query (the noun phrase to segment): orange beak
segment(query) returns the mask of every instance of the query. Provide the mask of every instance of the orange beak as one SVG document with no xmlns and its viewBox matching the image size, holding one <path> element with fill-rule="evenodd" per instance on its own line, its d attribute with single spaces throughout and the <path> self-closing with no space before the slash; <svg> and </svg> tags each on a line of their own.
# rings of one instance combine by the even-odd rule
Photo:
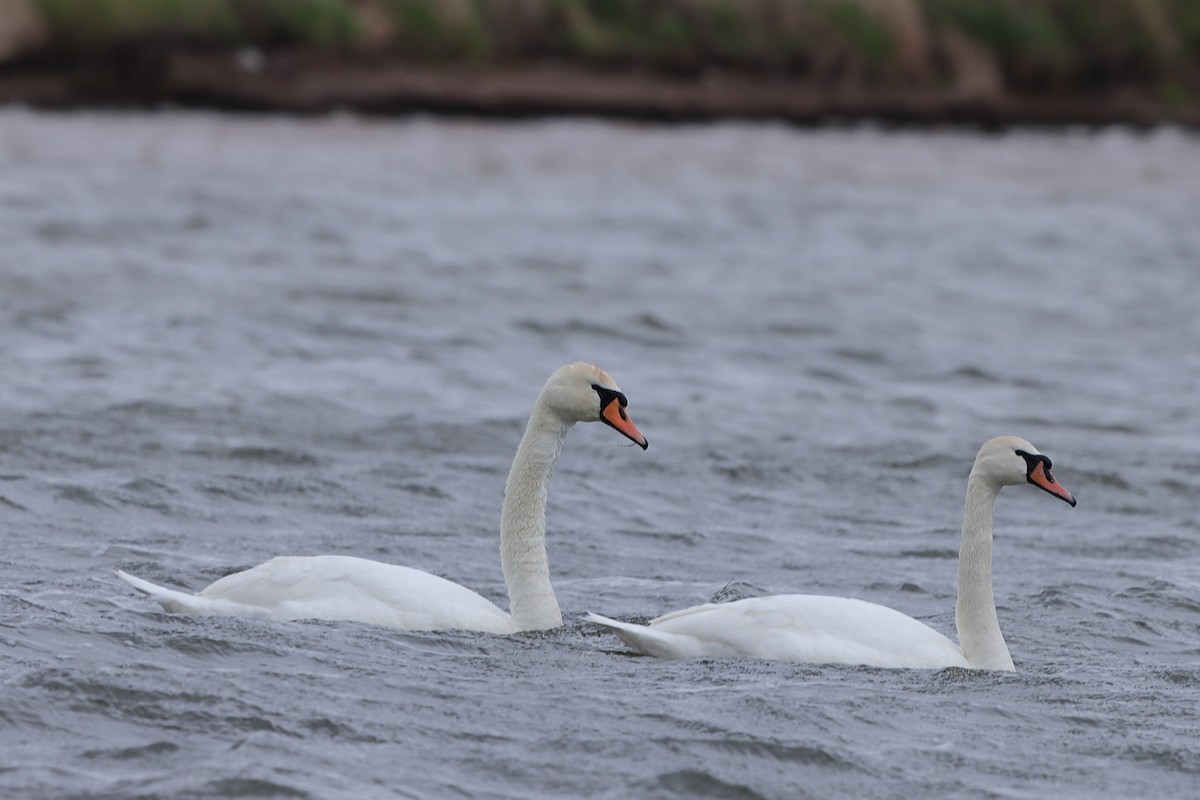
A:
<svg viewBox="0 0 1200 800">
<path fill-rule="evenodd" d="M 637 444 L 644 450 L 648 448 L 648 442 L 629 418 L 618 399 L 614 398 L 602 411 L 601 420 L 618 431 Z"/>
<path fill-rule="evenodd" d="M 1072 507 L 1076 506 L 1076 501 L 1071 494 L 1060 484 L 1056 482 L 1049 469 L 1047 469 L 1044 462 L 1038 462 L 1029 474 L 1028 479 L 1030 483 L 1069 503 Z"/>
</svg>

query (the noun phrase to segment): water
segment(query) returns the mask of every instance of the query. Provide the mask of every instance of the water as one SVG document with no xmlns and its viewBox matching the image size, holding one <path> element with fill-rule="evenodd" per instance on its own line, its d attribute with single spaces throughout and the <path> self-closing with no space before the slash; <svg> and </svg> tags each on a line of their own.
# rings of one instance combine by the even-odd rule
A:
<svg viewBox="0 0 1200 800">
<path fill-rule="evenodd" d="M 1200 430 L 1195 409 L 1200 385 L 1200 140 L 1178 132 L 888 133 L 868 129 L 801 131 L 776 126 L 642 127 L 585 122 L 489 123 L 80 113 L 55 115 L 0 112 L 0 743 L 0 794 L 7 797 L 469 797 L 1193 797 L 1200 778 Z M 567 626 L 544 634 L 407 633 L 356 625 L 167 616 L 113 577 L 116 568 L 191 590 L 277 554 L 349 553 L 421 567 L 505 602 L 495 542 L 504 476 L 538 388 L 555 366 L 580 357 L 613 371 L 652 447 L 644 454 L 601 425 L 579 426 L 569 438 L 550 494 L 550 557 Z M 627 656 L 617 640 L 578 623 L 588 609 L 636 620 L 712 598 L 795 591 L 852 595 L 893 606 L 952 634 L 956 547 L 966 473 L 979 443 L 995 433 L 1019 433 L 1051 456 L 1078 509 L 1028 489 L 1006 489 L 996 517 L 995 591 L 1017 674 L 889 671 L 729 660 L 662 662 Z"/>
</svg>

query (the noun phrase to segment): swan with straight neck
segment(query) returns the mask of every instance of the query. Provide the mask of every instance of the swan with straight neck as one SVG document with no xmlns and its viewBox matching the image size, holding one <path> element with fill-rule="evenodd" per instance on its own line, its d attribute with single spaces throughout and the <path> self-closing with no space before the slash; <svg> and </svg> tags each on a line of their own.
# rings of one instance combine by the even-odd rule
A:
<svg viewBox="0 0 1200 800">
<path fill-rule="evenodd" d="M 501 518 L 501 563 L 510 600 L 510 612 L 505 612 L 470 589 L 421 570 L 343 555 L 277 557 L 255 567 L 223 577 L 196 595 L 163 587 L 118 570 L 117 576 L 171 612 L 256 617 L 284 620 L 310 619 L 355 621 L 407 630 L 468 630 L 503 634 L 561 626 L 562 618 L 550 578 L 546 546 L 546 504 L 552 471 L 567 433 L 578 422 L 603 422 L 645 449 L 648 443 L 626 413 L 627 399 L 610 375 L 597 367 L 579 362 L 555 370 L 540 392 L 508 475 Z"/>
<path fill-rule="evenodd" d="M 999 625 L 992 585 L 992 533 L 995 502 L 1002 486 L 1028 483 L 1074 506 L 1077 501 L 1051 474 L 1051 461 L 1024 439 L 1001 435 L 982 444 L 968 478 L 959 560 L 956 617 L 958 644 L 919 621 L 884 606 L 850 598 L 795 594 L 749 598 L 725 604 L 705 604 L 665 615 L 640 626 L 589 613 L 587 621 L 610 630 L 638 653 L 665 658 L 740 656 L 807 663 L 864 665 L 888 668 L 936 668 L 954 667 L 1012 671 L 1014 665 Z"/>
</svg>

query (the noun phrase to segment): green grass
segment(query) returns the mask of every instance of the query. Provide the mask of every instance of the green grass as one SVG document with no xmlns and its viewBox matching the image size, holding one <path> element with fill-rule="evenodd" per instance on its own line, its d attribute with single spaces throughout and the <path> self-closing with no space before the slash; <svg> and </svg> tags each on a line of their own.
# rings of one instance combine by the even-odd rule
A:
<svg viewBox="0 0 1200 800">
<path fill-rule="evenodd" d="M 237 18 L 228 0 L 36 0 L 55 35 L 70 42 L 95 43 L 158 34 L 220 39 L 228 38 L 237 30 Z"/>
<path fill-rule="evenodd" d="M 460 60 L 477 61 L 487 58 L 491 52 L 489 37 L 480 15 L 482 2 L 464 2 L 452 8 L 435 0 L 384 0 L 382 5 L 396 26 L 396 37 L 392 48 L 411 56 L 441 60 Z"/>
<path fill-rule="evenodd" d="M 1189 53 L 1193 64 L 1200 53 L 1200 3 L 1195 0 L 1146 0 L 1148 6 L 1162 12 L 1170 38 L 1180 39 L 1181 49 L 1158 41 L 1133 0 L 921 0 L 933 28 L 957 30 L 981 44 L 997 57 L 1011 85 L 1021 88 L 1100 88 L 1130 81 L 1153 82 L 1161 79 Z"/>
<path fill-rule="evenodd" d="M 1162 5 L 1172 27 L 1181 44 L 1182 55 L 1194 62 L 1200 61 L 1200 3 L 1195 0 L 1162 0 Z"/>
<path fill-rule="evenodd" d="M 263 36 L 289 43 L 301 43 L 329 49 L 342 47 L 352 44 L 358 36 L 358 25 L 352 10 L 343 0 L 256 0 L 252 2 L 231 0 L 243 21 L 253 21 Z"/>
<path fill-rule="evenodd" d="M 324 48 L 340 47 L 352 43 L 357 35 L 357 25 L 351 9 L 344 0 L 34 0 L 43 12 L 53 35 L 64 44 L 100 45 L 142 38 L 161 37 L 222 44 L 239 42 L 308 44 Z"/>
<path fill-rule="evenodd" d="M 843 2 L 828 2 L 824 10 L 826 18 L 832 27 L 846 42 L 853 50 L 863 56 L 870 67 L 877 69 L 885 64 L 892 52 L 893 46 L 890 32 L 884 23 L 857 3 Z"/>
<path fill-rule="evenodd" d="M 928 19 L 937 27 L 957 30 L 976 41 L 1001 58 L 1008 59 L 1032 58 L 1061 61 L 1067 54 L 1067 42 L 1047 3 L 1031 2 L 1027 0 L 926 0 L 923 4 Z"/>
</svg>

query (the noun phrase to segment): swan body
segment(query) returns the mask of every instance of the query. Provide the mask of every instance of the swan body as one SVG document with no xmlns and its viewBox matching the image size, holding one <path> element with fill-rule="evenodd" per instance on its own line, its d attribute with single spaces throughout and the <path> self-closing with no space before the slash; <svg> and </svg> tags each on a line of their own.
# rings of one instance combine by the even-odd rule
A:
<svg viewBox="0 0 1200 800">
<path fill-rule="evenodd" d="M 166 588 L 118 570 L 117 576 L 170 612 L 293 620 L 300 619 L 346 620 L 406 630 L 465 630 L 503 634 L 557 627 L 563 621 L 550 579 L 545 543 L 545 509 L 551 473 L 568 430 L 578 421 L 603 421 L 645 449 L 649 445 L 625 413 L 626 399 L 609 375 L 593 365 L 578 363 L 559 368 L 542 388 L 508 475 L 501 518 L 501 560 L 512 612 L 506 612 L 472 590 L 421 570 L 353 557 L 336 555 L 276 557 L 251 569 L 225 576 L 195 595 Z"/>
<path fill-rule="evenodd" d="M 996 498 L 1002 486 L 1028 482 L 1075 506 L 1075 498 L 1052 477 L 1050 461 L 1024 439 L 1007 436 L 991 439 L 981 447 L 969 476 L 959 561 L 956 624 L 961 642 L 957 644 L 923 623 L 890 608 L 852 598 L 797 594 L 750 598 L 725 604 L 704 604 L 661 616 L 642 626 L 590 613 L 585 620 L 610 630 L 638 653 L 664 658 L 741 656 L 806 663 L 865 665 L 886 668 L 937 668 L 956 667 L 1012 671 L 1015 667 L 999 627 L 991 581 L 992 523 Z"/>
<path fill-rule="evenodd" d="M 851 598 L 816 595 L 791 594 L 749 598 L 726 604 L 704 604 L 659 617 L 648 626 L 625 623 L 595 614 L 586 615 L 586 621 L 612 630 L 638 652 L 662 658 L 739 656 L 816 664 L 831 663 L 866 664 L 881 667 L 920 667 L 969 666 L 959 647 L 948 638 L 915 619 L 887 607 Z"/>
<path fill-rule="evenodd" d="M 348 620 L 407 630 L 463 629 L 493 633 L 515 633 L 518 629 L 512 617 L 482 596 L 458 584 L 420 570 L 349 556 L 328 555 L 307 557 L 276 557 L 256 567 L 221 578 L 197 595 L 166 589 L 118 570 L 118 576 L 171 612 L 271 618 L 281 620 L 313 619 L 328 620 Z"/>
</svg>

